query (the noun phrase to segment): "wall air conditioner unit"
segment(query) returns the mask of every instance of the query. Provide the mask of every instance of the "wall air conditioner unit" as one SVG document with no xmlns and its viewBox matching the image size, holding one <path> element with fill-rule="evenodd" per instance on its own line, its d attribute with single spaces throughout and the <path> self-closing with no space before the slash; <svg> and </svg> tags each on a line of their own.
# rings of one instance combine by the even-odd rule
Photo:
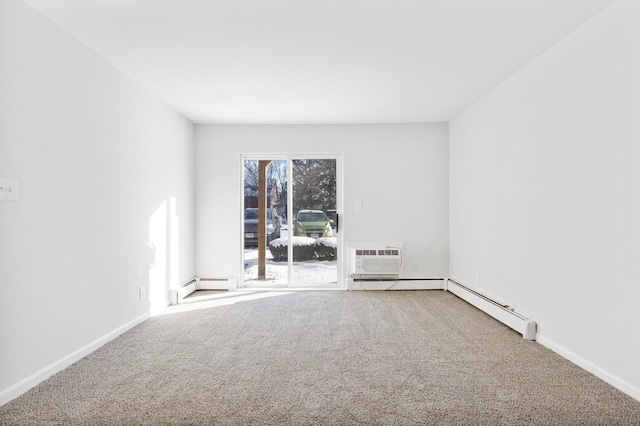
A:
<svg viewBox="0 0 640 426">
<path fill-rule="evenodd" d="M 402 263 L 402 250 L 400 247 L 387 246 L 383 247 L 361 248 L 352 248 L 352 277 L 355 279 L 397 279 L 401 271 Z"/>
</svg>

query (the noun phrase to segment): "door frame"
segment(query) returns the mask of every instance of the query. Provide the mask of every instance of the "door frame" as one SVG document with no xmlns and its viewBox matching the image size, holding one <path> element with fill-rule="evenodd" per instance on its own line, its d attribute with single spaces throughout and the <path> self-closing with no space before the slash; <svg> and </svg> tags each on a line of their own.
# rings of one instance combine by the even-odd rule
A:
<svg viewBox="0 0 640 426">
<path fill-rule="evenodd" d="M 240 205 L 240 235 L 242 239 L 240 253 L 241 259 L 240 263 L 241 269 L 238 282 L 238 289 L 267 290 L 271 291 L 284 290 L 346 290 L 346 280 L 344 276 L 344 266 L 345 254 L 343 249 L 344 245 L 344 223 L 342 215 L 343 209 L 343 190 L 344 186 L 343 153 L 316 153 L 244 153 L 240 155 L 240 177 L 242 193 Z M 292 281 L 293 247 L 290 243 L 288 247 L 288 277 L 286 287 L 269 287 L 247 286 L 245 282 L 244 251 L 244 211 L 245 207 L 244 192 L 244 161 L 275 160 L 287 160 L 287 218 L 288 222 L 287 233 L 290 239 L 293 232 L 292 224 L 293 210 L 292 164 L 293 160 L 300 160 L 302 159 L 332 159 L 336 161 L 336 209 L 340 218 L 337 233 L 337 282 L 335 286 L 322 285 L 317 286 L 309 285 L 296 287 Z"/>
</svg>

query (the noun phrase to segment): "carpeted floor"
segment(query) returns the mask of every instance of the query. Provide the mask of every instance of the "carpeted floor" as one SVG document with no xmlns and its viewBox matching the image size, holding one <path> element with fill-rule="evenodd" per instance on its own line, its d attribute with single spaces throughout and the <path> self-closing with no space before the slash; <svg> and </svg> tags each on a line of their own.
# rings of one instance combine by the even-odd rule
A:
<svg viewBox="0 0 640 426">
<path fill-rule="evenodd" d="M 0 425 L 185 425 L 202 424 L 257 425 L 401 425 L 420 424 L 469 425 L 640 425 L 640 403 L 534 342 L 522 340 L 521 336 L 449 293 L 441 291 L 388 292 L 304 292 L 249 294 L 237 292 L 222 294 L 220 299 L 187 305 L 153 317 L 0 409 Z"/>
</svg>

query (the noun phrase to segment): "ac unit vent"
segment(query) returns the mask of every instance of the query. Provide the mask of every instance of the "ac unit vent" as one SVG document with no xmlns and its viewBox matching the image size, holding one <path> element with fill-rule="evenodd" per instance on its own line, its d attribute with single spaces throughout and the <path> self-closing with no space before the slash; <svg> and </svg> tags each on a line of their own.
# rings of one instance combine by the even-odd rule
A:
<svg viewBox="0 0 640 426">
<path fill-rule="evenodd" d="M 402 253 L 400 248 L 387 246 L 383 248 L 353 249 L 352 254 L 352 274 L 359 276 L 387 274 L 390 275 L 396 275 L 400 274 L 402 263 Z"/>
<path fill-rule="evenodd" d="M 375 250 L 371 249 L 356 249 L 356 256 L 398 256 L 400 252 L 398 249 L 379 249 Z"/>
</svg>

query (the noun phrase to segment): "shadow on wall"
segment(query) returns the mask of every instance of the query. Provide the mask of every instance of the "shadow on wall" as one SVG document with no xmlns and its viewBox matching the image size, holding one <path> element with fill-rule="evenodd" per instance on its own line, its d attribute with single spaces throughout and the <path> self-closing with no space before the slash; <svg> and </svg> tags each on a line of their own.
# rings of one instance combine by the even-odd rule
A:
<svg viewBox="0 0 640 426">
<path fill-rule="evenodd" d="M 151 312 L 165 308 L 169 303 L 169 290 L 178 287 L 179 267 L 179 219 L 177 215 L 177 201 L 175 197 L 171 197 L 170 199 L 163 201 L 149 218 L 149 240 L 147 244 L 150 250 L 151 261 L 149 265 L 148 288 L 150 308 Z"/>
</svg>

